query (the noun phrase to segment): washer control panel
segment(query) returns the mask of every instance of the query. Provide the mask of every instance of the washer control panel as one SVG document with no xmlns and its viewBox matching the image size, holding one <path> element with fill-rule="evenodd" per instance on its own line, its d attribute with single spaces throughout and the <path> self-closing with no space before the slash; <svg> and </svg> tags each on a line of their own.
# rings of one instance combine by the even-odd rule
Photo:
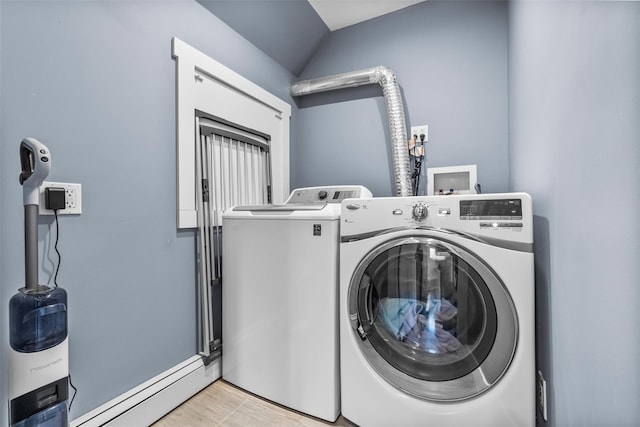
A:
<svg viewBox="0 0 640 427">
<path fill-rule="evenodd" d="M 330 187 L 312 187 L 296 189 L 290 195 L 285 204 L 298 204 L 321 203 L 340 203 L 344 200 L 350 198 L 367 198 L 372 197 L 371 191 L 362 186 L 334 186 Z"/>
<path fill-rule="evenodd" d="M 341 233 L 345 242 L 368 238 L 375 235 L 386 235 L 391 229 L 404 233 L 415 233 L 409 230 L 426 230 L 463 235 L 468 234 L 494 243 L 498 241 L 524 243 L 522 246 L 508 244 L 503 247 L 521 250 L 530 251 L 533 240 L 533 226 L 531 197 L 525 193 L 501 193 L 493 194 L 435 196 L 386 197 L 352 200 L 347 200 L 342 203 L 341 220 Z"/>
</svg>

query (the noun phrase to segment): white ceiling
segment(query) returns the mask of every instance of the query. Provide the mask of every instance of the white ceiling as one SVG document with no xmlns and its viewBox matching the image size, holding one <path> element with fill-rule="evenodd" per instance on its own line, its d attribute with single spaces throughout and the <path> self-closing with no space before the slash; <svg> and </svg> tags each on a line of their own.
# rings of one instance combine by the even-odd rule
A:
<svg viewBox="0 0 640 427">
<path fill-rule="evenodd" d="M 396 11 L 421 2 L 426 0 L 308 0 L 311 5 L 328 27 L 332 31 Z"/>
</svg>

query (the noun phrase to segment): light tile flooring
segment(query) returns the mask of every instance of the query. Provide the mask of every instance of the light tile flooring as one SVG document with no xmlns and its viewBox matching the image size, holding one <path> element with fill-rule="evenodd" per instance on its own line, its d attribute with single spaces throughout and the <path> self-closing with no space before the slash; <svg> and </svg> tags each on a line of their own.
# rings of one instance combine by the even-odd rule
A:
<svg viewBox="0 0 640 427">
<path fill-rule="evenodd" d="M 313 427 L 328 426 L 355 427 L 341 416 L 335 423 L 326 422 L 288 409 L 282 406 L 274 404 L 255 395 L 246 392 L 222 380 L 218 380 L 200 392 L 155 423 L 151 427 L 194 427 L 211 426 L 230 427 L 234 426 L 243 427 L 259 426 L 264 427 L 294 427 Z"/>
</svg>

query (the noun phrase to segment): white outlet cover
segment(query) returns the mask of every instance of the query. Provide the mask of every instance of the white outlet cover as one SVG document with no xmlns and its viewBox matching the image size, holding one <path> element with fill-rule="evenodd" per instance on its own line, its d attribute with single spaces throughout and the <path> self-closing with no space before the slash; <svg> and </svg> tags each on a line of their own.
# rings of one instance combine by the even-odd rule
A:
<svg viewBox="0 0 640 427">
<path fill-rule="evenodd" d="M 75 183 L 70 183 L 50 182 L 46 181 L 39 187 L 39 215 L 54 215 L 54 210 L 46 209 L 45 200 L 45 189 L 50 187 L 63 188 L 65 189 L 65 196 L 67 208 L 58 210 L 58 215 L 80 215 L 82 212 L 82 203 L 81 184 Z M 73 196 L 70 202 L 69 193 L 73 194 Z"/>
<path fill-rule="evenodd" d="M 420 141 L 420 135 L 424 133 L 425 137 L 424 142 L 428 142 L 428 125 L 420 125 L 418 126 L 412 126 L 411 128 L 411 132 L 409 136 L 409 140 L 413 138 L 413 134 L 417 136 L 417 141 Z"/>
</svg>

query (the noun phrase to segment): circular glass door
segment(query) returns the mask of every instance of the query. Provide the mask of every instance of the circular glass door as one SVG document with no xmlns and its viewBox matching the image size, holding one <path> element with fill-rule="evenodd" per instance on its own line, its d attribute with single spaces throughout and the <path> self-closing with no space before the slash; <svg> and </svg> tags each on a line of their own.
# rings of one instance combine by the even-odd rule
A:
<svg viewBox="0 0 640 427">
<path fill-rule="evenodd" d="M 495 384 L 506 370 L 514 354 L 517 340 L 517 318 L 512 301 L 504 285 L 492 270 L 472 253 L 453 243 L 427 236 L 392 239 L 371 252 L 361 261 L 352 278 L 349 289 L 349 312 L 351 323 L 365 356 L 377 372 L 395 387 L 420 398 L 438 401 L 453 401 L 465 399 L 481 393 Z"/>
</svg>

